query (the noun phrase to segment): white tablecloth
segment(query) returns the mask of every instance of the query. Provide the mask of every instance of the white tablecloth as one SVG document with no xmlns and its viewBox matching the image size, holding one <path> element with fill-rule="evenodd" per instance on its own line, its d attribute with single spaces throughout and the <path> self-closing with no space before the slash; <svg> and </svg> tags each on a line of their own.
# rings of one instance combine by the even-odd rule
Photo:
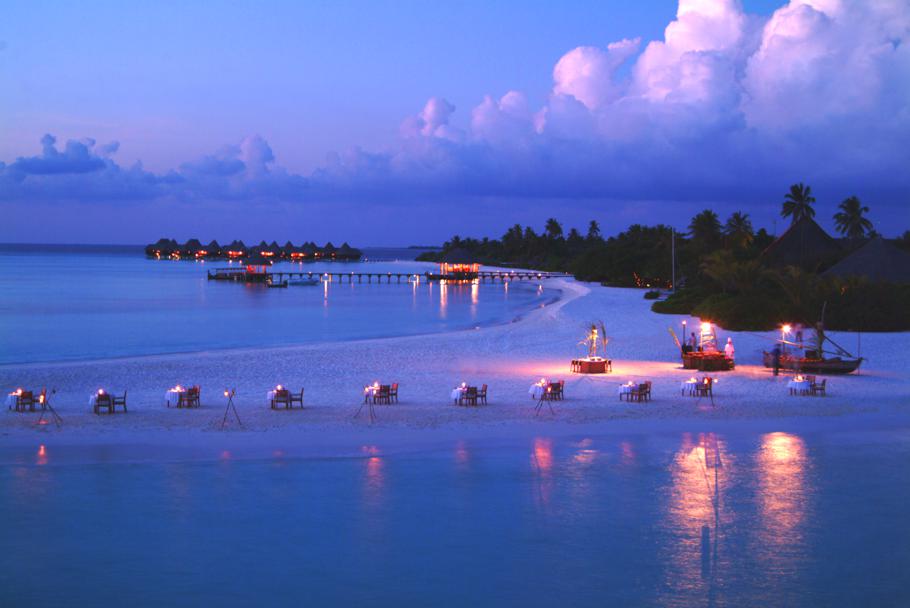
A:
<svg viewBox="0 0 910 608">
<path fill-rule="evenodd" d="M 169 389 L 165 394 L 164 399 L 166 407 L 173 406 L 177 406 L 179 402 L 180 395 L 185 394 L 186 390 L 178 391 L 173 389 Z"/>
<path fill-rule="evenodd" d="M 690 395 L 695 393 L 695 387 L 698 386 L 698 382 L 688 381 L 683 381 L 680 386 L 681 388 L 681 394 L 685 395 L 686 394 L 690 394 Z"/>
<path fill-rule="evenodd" d="M 6 404 L 8 408 L 15 408 L 18 404 L 18 399 L 19 395 L 17 393 L 7 394 L 6 400 Z"/>
<path fill-rule="evenodd" d="M 529 394 L 532 398 L 536 400 L 540 400 L 546 390 L 546 386 L 544 386 L 537 384 L 533 384 L 529 389 Z"/>
<path fill-rule="evenodd" d="M 636 389 L 636 385 L 623 384 L 618 387 L 618 395 L 630 394 Z"/>
<path fill-rule="evenodd" d="M 800 393 L 808 393 L 811 388 L 811 383 L 807 380 L 798 381 L 793 379 L 788 382 L 788 388 L 791 392 Z"/>
<path fill-rule="evenodd" d="M 89 398 L 89 406 L 93 408 L 96 404 L 97 403 L 98 395 L 97 393 L 93 393 Z"/>
<path fill-rule="evenodd" d="M 465 390 L 461 388 L 457 388 L 453 389 L 450 396 L 453 401 L 457 401 L 463 394 Z"/>
</svg>

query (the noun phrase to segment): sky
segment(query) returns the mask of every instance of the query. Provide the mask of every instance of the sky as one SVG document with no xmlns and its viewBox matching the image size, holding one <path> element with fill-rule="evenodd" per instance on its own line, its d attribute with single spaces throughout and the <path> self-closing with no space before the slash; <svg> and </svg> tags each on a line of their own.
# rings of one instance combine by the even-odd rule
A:
<svg viewBox="0 0 910 608">
<path fill-rule="evenodd" d="M 551 216 L 582 229 L 595 218 L 609 235 L 633 223 L 667 223 L 684 231 L 692 215 L 705 208 L 748 212 L 756 225 L 781 232 L 780 202 L 792 182 L 811 184 L 820 221 L 829 230 L 838 202 L 854 194 L 870 207 L 877 230 L 891 237 L 910 227 L 910 3 L 905 0 L 741 0 L 501 2 L 24 2 L 6 1 L 0 26 L 0 202 L 7 241 L 86 243 L 145 243 L 160 238 L 347 241 L 360 246 L 439 243 L 453 235 L 499 236 L 513 223 L 541 226 Z"/>
</svg>

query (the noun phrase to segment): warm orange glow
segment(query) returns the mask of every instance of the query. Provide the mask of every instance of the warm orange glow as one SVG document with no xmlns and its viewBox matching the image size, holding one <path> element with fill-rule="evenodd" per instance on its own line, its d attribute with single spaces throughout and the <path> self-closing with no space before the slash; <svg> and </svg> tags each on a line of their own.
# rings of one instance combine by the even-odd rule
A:
<svg viewBox="0 0 910 608">
<path fill-rule="evenodd" d="M 552 444 L 551 440 L 537 437 L 534 441 L 534 447 L 532 463 L 540 472 L 549 472 L 552 468 L 553 463 Z"/>
<path fill-rule="evenodd" d="M 702 322 L 701 325 L 701 331 L 704 333 L 710 332 L 713 325 L 709 322 Z"/>
<path fill-rule="evenodd" d="M 781 329 L 782 333 L 786 335 L 790 333 L 792 329 L 791 325 L 787 324 L 784 324 Z"/>
<path fill-rule="evenodd" d="M 47 464 L 47 451 L 45 445 L 41 444 L 37 452 L 37 465 L 43 465 Z"/>
<path fill-rule="evenodd" d="M 797 436 L 780 432 L 764 434 L 757 457 L 760 491 L 757 493 L 762 524 L 759 534 L 764 545 L 780 549 L 799 542 L 803 532 L 801 528 L 806 516 L 806 470 L 808 461 L 803 440 Z"/>
</svg>

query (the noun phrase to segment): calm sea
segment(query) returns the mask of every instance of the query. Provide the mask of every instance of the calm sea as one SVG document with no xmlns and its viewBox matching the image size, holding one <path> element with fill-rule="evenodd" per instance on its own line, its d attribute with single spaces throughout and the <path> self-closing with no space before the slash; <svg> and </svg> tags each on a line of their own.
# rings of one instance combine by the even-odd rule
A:
<svg viewBox="0 0 910 608">
<path fill-rule="evenodd" d="M 170 450 L 157 462 L 141 459 L 142 446 L 38 447 L 38 437 L 33 448 L 0 448 L 0 604 L 7 606 L 511 606 L 732 606 L 910 606 L 910 528 L 906 510 L 910 500 L 910 440 L 905 432 L 841 432 L 630 434 L 616 432 L 611 436 L 560 439 L 542 436 L 524 441 L 454 441 L 429 451 L 397 453 L 379 439 L 348 456 L 304 458 L 288 455 L 294 447 L 277 443 L 262 456 L 247 458 L 211 444 L 209 458 L 183 460 L 180 450 Z"/>
<path fill-rule="evenodd" d="M 135 246 L 54 246 L 0 245 L 0 364 L 89 359 L 248 347 L 273 346 L 430 333 L 507 322 L 559 296 L 532 283 L 464 285 L 414 284 L 327 283 L 323 285 L 278 289 L 206 280 L 206 270 L 228 265 L 224 262 L 151 261 Z M 434 266 L 414 261 L 419 249 L 365 249 L 366 261 L 354 263 L 277 264 L 273 269 L 348 272 L 425 272 Z"/>
</svg>

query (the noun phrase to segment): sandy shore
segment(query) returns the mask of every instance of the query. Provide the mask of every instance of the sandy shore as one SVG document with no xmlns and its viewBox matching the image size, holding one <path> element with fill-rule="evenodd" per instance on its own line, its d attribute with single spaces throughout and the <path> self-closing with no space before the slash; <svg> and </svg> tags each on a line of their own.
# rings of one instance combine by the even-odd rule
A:
<svg viewBox="0 0 910 608">
<path fill-rule="evenodd" d="M 0 417 L 0 437 L 5 445 L 121 445 L 224 446 L 290 445 L 328 450 L 333 445 L 349 450 L 380 440 L 386 444 L 415 445 L 461 437 L 507 438 L 533 434 L 572 434 L 606 432 L 619 427 L 640 433 L 674 425 L 692 430 L 740 423 L 770 430 L 801 420 L 837 419 L 847 424 L 910 427 L 910 333 L 863 334 L 862 355 L 868 357 L 859 375 L 829 378 L 827 398 L 789 397 L 784 374 L 776 378 L 761 366 L 761 349 L 771 346 L 774 334 L 721 332 L 722 339 L 732 335 L 737 351 L 737 371 L 719 374 L 713 403 L 680 395 L 680 382 L 692 374 L 682 369 L 668 327 L 678 328 L 682 318 L 651 313 L 639 290 L 614 289 L 554 279 L 547 286 L 562 290 L 562 299 L 511 324 L 443 334 L 294 347 L 230 351 L 83 362 L 0 367 L 0 388 L 6 392 L 18 386 L 55 388 L 54 405 L 64 420 L 62 428 L 35 424 L 38 415 L 5 412 Z M 604 320 L 614 372 L 601 377 L 569 374 L 569 361 L 583 352 L 578 343 L 593 320 Z M 353 417 L 362 400 L 362 386 L 375 381 L 401 383 L 399 405 L 377 407 L 378 420 L 371 425 L 367 416 Z M 566 380 L 566 400 L 554 405 L 556 413 L 536 415 L 527 387 L 541 377 Z M 87 406 L 88 395 L 102 385 L 116 393 L 129 390 L 129 414 L 96 417 Z M 165 390 L 176 383 L 201 385 L 203 408 L 196 410 L 167 409 L 162 402 Z M 476 408 L 454 407 L 448 397 L 453 387 L 462 382 L 490 385 L 490 405 Z M 280 383 L 294 390 L 306 387 L 304 411 L 272 411 L 267 407 L 266 390 Z M 653 380 L 653 401 L 644 404 L 619 402 L 616 388 L 625 381 Z M 236 403 L 243 425 L 219 432 L 225 404 L 222 389 L 236 386 Z M 857 336 L 832 334 L 845 347 L 856 349 Z"/>
</svg>

